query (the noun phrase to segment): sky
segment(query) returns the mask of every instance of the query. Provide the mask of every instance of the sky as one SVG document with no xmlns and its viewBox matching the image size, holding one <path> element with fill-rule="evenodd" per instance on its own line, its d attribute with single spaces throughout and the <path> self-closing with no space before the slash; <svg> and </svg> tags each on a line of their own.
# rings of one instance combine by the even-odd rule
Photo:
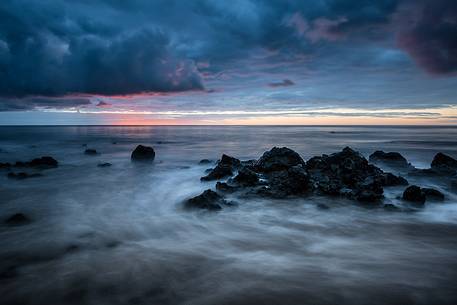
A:
<svg viewBox="0 0 457 305">
<path fill-rule="evenodd" d="M 0 125 L 69 125 L 238 124 L 273 124 L 310 125 L 365 124 L 457 125 L 457 0 L 451 0 L 130 0 L 8 0 L 0 2 Z"/>
</svg>

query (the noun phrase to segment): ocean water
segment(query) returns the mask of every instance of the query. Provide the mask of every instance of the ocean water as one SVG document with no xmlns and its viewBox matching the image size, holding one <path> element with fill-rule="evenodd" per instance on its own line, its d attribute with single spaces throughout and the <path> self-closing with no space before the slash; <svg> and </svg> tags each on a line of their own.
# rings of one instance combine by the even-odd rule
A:
<svg viewBox="0 0 457 305">
<path fill-rule="evenodd" d="M 7 304 L 250 304 L 457 304 L 457 195 L 445 180 L 406 176 L 410 183 L 438 188 L 446 195 L 445 203 L 429 203 L 423 209 L 412 212 L 389 212 L 382 209 L 368 209 L 342 199 L 315 197 L 281 200 L 233 198 L 241 204 L 215 213 L 182 210 L 182 201 L 214 186 L 214 182 L 201 183 L 199 179 L 208 167 L 197 163 L 201 159 L 217 160 L 223 152 L 241 159 L 255 159 L 274 146 L 286 146 L 295 150 L 306 160 L 315 155 L 328 154 L 349 146 L 367 156 L 375 150 L 399 151 L 416 167 L 427 168 L 436 152 L 443 152 L 457 158 L 457 127 L 247 127 L 243 126 L 119 127 L 0 127 L 0 162 L 24 161 L 49 154 L 59 161 L 59 168 L 42 171 L 45 176 L 18 181 L 6 178 L 7 171 L 0 169 L 0 216 L 2 220 L 19 211 L 27 215 L 34 221 L 24 226 L 0 226 L 0 304 Z M 137 144 L 152 145 L 157 153 L 153 164 L 132 164 L 129 155 Z M 386 203 L 403 204 L 398 198 L 404 188 L 386 188 Z M 101 153 L 96 156 L 85 156 L 83 143 Z M 100 162 L 111 162 L 113 166 L 105 168 L 96 167 Z M 319 202 L 329 205 L 329 210 L 318 209 Z"/>
</svg>

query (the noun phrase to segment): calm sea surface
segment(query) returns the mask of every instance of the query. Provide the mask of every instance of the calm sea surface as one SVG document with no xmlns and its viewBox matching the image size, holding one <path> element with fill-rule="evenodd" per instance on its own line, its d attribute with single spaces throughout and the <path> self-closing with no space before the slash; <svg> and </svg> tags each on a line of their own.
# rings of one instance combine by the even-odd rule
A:
<svg viewBox="0 0 457 305">
<path fill-rule="evenodd" d="M 399 213 L 363 208 L 344 200 L 312 197 L 292 200 L 278 200 L 233 198 L 241 205 L 215 213 L 182 211 L 182 201 L 208 188 L 214 188 L 214 183 L 201 183 L 199 179 L 207 167 L 197 164 L 201 158 L 216 160 L 224 153 L 243 159 L 255 159 L 274 146 L 286 146 L 297 151 L 306 160 L 315 155 L 328 154 L 349 146 L 367 156 L 376 150 L 399 151 L 416 167 L 427 168 L 436 152 L 443 152 L 457 158 L 457 127 L 242 127 L 190 126 L 160 127 L 0 127 L 0 162 L 24 161 L 48 154 L 59 160 L 60 167 L 43 171 L 44 176 L 19 181 L 8 179 L 6 170 L 0 170 L 0 220 L 20 211 L 33 219 L 32 223 L 22 226 L 0 226 L 0 304 L 272 304 L 457 304 L 457 193 L 450 189 L 448 181 L 406 176 L 410 183 L 438 188 L 447 196 L 445 203 L 430 203 L 420 211 Z M 153 165 L 130 163 L 130 154 L 137 144 L 152 145 L 157 153 Z M 404 188 L 388 188 L 385 203 L 402 204 L 398 197 Z M 85 148 L 95 148 L 100 154 L 96 156 L 84 155 Z M 105 168 L 96 167 L 100 162 L 111 162 L 113 166 Z M 331 206 L 329 210 L 317 209 L 319 202 Z"/>
</svg>

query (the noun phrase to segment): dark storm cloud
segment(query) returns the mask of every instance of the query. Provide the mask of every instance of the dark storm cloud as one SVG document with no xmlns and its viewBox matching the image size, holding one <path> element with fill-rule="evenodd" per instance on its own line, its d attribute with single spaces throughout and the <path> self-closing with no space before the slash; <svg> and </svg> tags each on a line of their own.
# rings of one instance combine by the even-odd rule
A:
<svg viewBox="0 0 457 305">
<path fill-rule="evenodd" d="M 399 36 L 399 43 L 418 63 L 428 71 L 432 73 L 441 74 L 457 72 L 457 1 L 453 0 L 436 0 L 434 1 L 428 1 L 418 9 L 412 21 L 413 25 L 406 28 Z"/>
<path fill-rule="evenodd" d="M 192 1 L 162 0 L 153 1 L 143 0 L 59 1 L 12 0 L 0 2 L 0 97 L 61 96 L 76 93 L 104 95 L 125 95 L 146 92 L 169 92 L 204 89 L 203 77 L 210 78 L 228 67 L 235 68 L 242 74 L 248 67 L 237 64 L 238 59 L 248 60 L 263 50 L 272 53 L 269 64 L 281 64 L 283 60 L 293 61 L 306 55 L 323 56 L 329 53 L 339 55 L 341 45 L 358 46 L 361 54 L 367 42 L 386 42 L 392 35 L 392 17 L 405 1 L 418 8 L 420 3 L 406 0 L 309 0 L 305 1 L 279 0 L 235 0 L 231 1 L 201 0 Z M 420 17 L 414 28 L 402 27 L 401 44 L 419 63 L 430 71 L 442 73 L 455 71 L 455 30 L 455 0 L 439 0 L 425 6 L 432 13 Z M 320 52 L 324 46 L 327 53 Z"/>
<path fill-rule="evenodd" d="M 78 5 L 55 1 L 9 1 L 0 3 L 0 79 L 0 95 L 6 97 L 20 97 L 32 95 L 58 96 L 73 93 L 82 93 L 112 95 L 117 94 L 126 94 L 150 91 L 169 92 L 204 88 L 199 73 L 190 59 L 177 57 L 170 45 L 170 40 L 167 34 L 158 29 L 145 26 L 121 29 L 120 20 L 110 19 L 102 15 L 98 16 L 97 9 L 94 13 L 87 6 L 87 16 L 80 15 Z"/>
<path fill-rule="evenodd" d="M 7 111 L 24 111 L 31 110 L 37 108 L 54 109 L 71 108 L 75 108 L 87 106 L 91 105 L 91 103 L 88 99 L 82 98 L 46 98 L 34 97 L 32 98 L 4 98 L 0 99 L 0 112 Z"/>
</svg>

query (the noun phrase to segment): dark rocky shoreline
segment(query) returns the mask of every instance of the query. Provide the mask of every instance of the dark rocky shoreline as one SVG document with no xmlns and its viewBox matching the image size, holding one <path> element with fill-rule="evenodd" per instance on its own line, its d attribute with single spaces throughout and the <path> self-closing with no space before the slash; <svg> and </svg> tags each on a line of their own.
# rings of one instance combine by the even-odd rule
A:
<svg viewBox="0 0 457 305">
<path fill-rule="evenodd" d="M 201 194 L 186 200 L 183 204 L 186 209 L 220 210 L 225 206 L 233 206 L 237 203 L 224 198 L 232 193 L 238 196 L 281 199 L 294 198 L 305 198 L 309 196 L 323 196 L 348 199 L 359 205 L 371 207 L 383 207 L 388 210 L 399 210 L 396 206 L 390 203 L 384 203 L 384 188 L 389 187 L 404 187 L 404 192 L 397 197 L 414 207 L 421 207 L 427 202 L 445 201 L 444 194 L 433 188 L 411 185 L 405 177 L 381 170 L 377 165 L 385 165 L 409 176 L 439 177 L 448 180 L 451 188 L 457 187 L 457 160 L 442 153 L 437 153 L 428 169 L 417 169 L 398 152 L 390 152 L 376 151 L 367 159 L 358 152 L 348 147 L 339 152 L 328 155 L 315 156 L 306 161 L 296 152 L 286 147 L 275 147 L 265 152 L 259 159 L 242 161 L 234 157 L 223 154 L 214 167 L 206 170 L 206 174 L 200 178 L 202 182 L 216 181 L 214 189 L 207 189 Z M 8 170 L 7 176 L 11 179 L 20 180 L 43 176 L 42 170 L 58 167 L 59 162 L 49 155 L 26 162 L 20 161 L 13 163 L 0 163 L 0 168 Z M 153 162 L 155 158 L 155 150 L 148 146 L 138 145 L 131 155 L 131 161 Z M 204 159 L 199 162 L 199 165 L 214 164 L 211 160 Z M 29 169 L 35 172 L 13 172 L 12 169 Z M 111 163 L 106 162 L 97 164 L 98 167 L 110 167 Z"/>
<path fill-rule="evenodd" d="M 415 169 L 399 152 L 389 152 L 377 151 L 370 155 L 369 161 L 359 153 L 348 147 L 339 152 L 329 155 L 315 156 L 305 162 L 298 153 L 286 147 L 275 147 L 265 153 L 257 160 L 242 161 L 224 154 L 213 169 L 208 170 L 207 174 L 200 179 L 204 181 L 216 181 L 215 191 L 209 189 L 197 196 L 189 199 L 184 203 L 185 207 L 213 210 L 219 210 L 227 204 L 223 196 L 229 193 L 235 193 L 240 196 L 254 196 L 281 199 L 311 196 L 327 196 L 345 198 L 365 206 L 383 206 L 390 211 L 397 207 L 389 203 L 383 205 L 384 187 L 404 186 L 405 190 L 401 196 L 402 200 L 409 203 L 413 206 L 422 206 L 428 201 L 444 201 L 444 195 L 438 190 L 431 188 L 409 185 L 407 179 L 389 172 L 385 172 L 374 164 L 386 164 L 410 175 L 417 175 L 418 171 L 423 175 L 438 176 L 449 179 L 451 186 L 455 184 L 456 180 L 457 161 L 451 157 L 441 153 L 436 154 L 429 169 Z"/>
</svg>

